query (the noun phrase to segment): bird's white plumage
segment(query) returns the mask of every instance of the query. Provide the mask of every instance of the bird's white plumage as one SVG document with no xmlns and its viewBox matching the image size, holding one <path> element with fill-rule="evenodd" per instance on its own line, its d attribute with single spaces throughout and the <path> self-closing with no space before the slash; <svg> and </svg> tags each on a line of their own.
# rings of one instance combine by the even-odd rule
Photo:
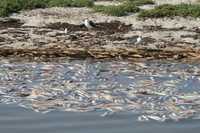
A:
<svg viewBox="0 0 200 133">
<path fill-rule="evenodd" d="M 67 34 L 68 32 L 68 30 L 69 29 L 65 28 L 64 33 Z"/>
<path fill-rule="evenodd" d="M 95 27 L 91 24 L 94 23 L 89 20 L 89 19 L 85 19 L 84 22 L 85 28 L 86 26 L 89 30 L 90 29 Z"/>
<path fill-rule="evenodd" d="M 136 44 L 139 44 L 142 40 L 141 36 L 138 36 L 137 41 L 136 39 Z"/>
<path fill-rule="evenodd" d="M 134 44 L 140 44 L 142 41 L 142 37 L 143 33 L 140 31 L 136 34 L 138 34 L 138 36 L 136 40 L 136 43 Z"/>
</svg>

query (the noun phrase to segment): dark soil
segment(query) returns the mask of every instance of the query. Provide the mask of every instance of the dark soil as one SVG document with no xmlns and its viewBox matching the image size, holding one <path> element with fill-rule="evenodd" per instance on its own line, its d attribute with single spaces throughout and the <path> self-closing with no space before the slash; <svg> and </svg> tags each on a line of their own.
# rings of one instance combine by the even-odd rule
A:
<svg viewBox="0 0 200 133">
<path fill-rule="evenodd" d="M 111 21 L 113 22 L 105 23 L 96 23 L 96 26 L 94 28 L 90 29 L 91 30 L 98 31 L 102 31 L 106 34 L 123 33 L 125 33 L 129 31 L 130 29 L 131 31 L 131 25 L 127 25 L 123 23 L 122 23 L 119 21 Z M 77 25 L 66 23 L 53 23 L 46 26 L 46 28 L 61 30 L 67 29 L 69 32 L 74 31 L 72 32 L 79 31 L 88 31 L 89 29 L 84 26 L 85 25 Z"/>
<path fill-rule="evenodd" d="M 4 19 L 0 20 L 0 30 L 8 28 L 17 28 L 21 27 L 24 23 L 23 23 L 19 20 L 18 19 L 14 19 L 8 18 L 9 19 Z"/>
</svg>

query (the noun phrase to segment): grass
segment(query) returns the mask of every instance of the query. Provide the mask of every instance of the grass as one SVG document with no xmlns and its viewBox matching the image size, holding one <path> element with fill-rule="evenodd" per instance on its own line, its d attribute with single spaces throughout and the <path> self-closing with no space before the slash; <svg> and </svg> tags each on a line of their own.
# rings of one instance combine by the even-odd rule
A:
<svg viewBox="0 0 200 133">
<path fill-rule="evenodd" d="M 59 7 L 90 7 L 94 5 L 93 1 L 91 0 L 50 0 L 48 4 L 50 8 L 51 7 L 56 7 L 54 6 Z"/>
<path fill-rule="evenodd" d="M 150 10 L 147 10 L 140 12 L 139 17 L 144 18 L 153 18 L 170 17 L 178 16 L 185 17 L 189 17 L 187 16 L 196 17 L 200 17 L 200 5 L 184 4 L 174 5 L 164 4 L 166 5 L 162 5 Z"/>
<path fill-rule="evenodd" d="M 147 4 L 154 4 L 154 1 L 150 0 L 129 0 L 127 1 L 133 3 L 138 6 L 139 6 Z"/>
<path fill-rule="evenodd" d="M 22 10 L 32 9 L 39 8 L 56 7 L 54 6 L 61 7 L 69 7 L 67 6 L 74 7 L 88 7 L 93 6 L 93 1 L 91 0 L 0 0 L 0 17 L 3 17 L 8 16 L 13 13 L 18 12 Z"/>
<path fill-rule="evenodd" d="M 109 15 L 114 16 L 118 16 L 118 17 L 127 15 L 129 12 L 138 12 L 139 10 L 139 8 L 134 5 L 126 5 L 122 4 L 124 5 L 120 5 L 116 6 L 112 5 L 107 6 L 99 5 L 93 7 L 94 11 L 103 13 Z"/>
<path fill-rule="evenodd" d="M 38 8 L 58 7 L 91 7 L 97 12 L 101 12 L 108 15 L 117 16 L 122 16 L 126 15 L 131 12 L 134 13 L 139 11 L 139 9 L 137 6 L 143 5 L 146 4 L 153 4 L 153 1 L 151 0 L 121 0 L 122 2 L 123 3 L 117 6 L 112 5 L 108 6 L 98 5 L 94 5 L 94 4 L 93 0 L 0 0 L 0 17 L 2 17 L 9 16 L 10 14 L 18 12 L 22 10 L 26 10 Z"/>
<path fill-rule="evenodd" d="M 94 4 L 93 0 L 0 0 L 0 17 L 3 17 L 11 15 L 10 14 L 18 12 L 22 10 L 26 10 L 38 8 L 59 7 L 91 7 L 96 12 L 100 12 L 108 15 L 115 16 L 123 16 L 132 13 L 140 12 L 139 15 L 140 18 L 152 18 L 169 17 L 180 16 L 185 17 L 189 16 L 194 17 L 200 17 L 200 5 L 198 4 L 194 5 L 190 4 L 185 4 L 173 5 L 167 4 L 158 6 L 153 9 L 149 10 L 140 10 L 138 6 L 139 6 L 147 4 L 154 4 L 153 0 L 118 0 L 122 2 L 121 3 L 120 5 L 111 5 L 107 6 L 101 5 L 94 5 Z"/>
<path fill-rule="evenodd" d="M 95 5 L 93 8 L 95 12 L 99 12 L 109 15 L 114 16 L 118 16 L 118 17 L 126 15 L 129 13 L 135 13 L 140 11 L 140 10 L 137 6 L 143 5 L 146 4 L 151 4 L 155 3 L 151 0 L 125 0 L 127 1 L 122 1 L 122 4 L 118 5 L 111 5 L 107 6 L 99 5 Z"/>
<path fill-rule="evenodd" d="M 31 9 L 40 8 L 44 8 L 48 7 L 48 4 L 46 4 L 50 1 L 48 0 L 40 0 L 42 1 L 38 0 L 1 0 L 0 3 L 0 16 L 7 16 L 12 13 L 17 12 L 21 11 L 19 10 Z"/>
</svg>

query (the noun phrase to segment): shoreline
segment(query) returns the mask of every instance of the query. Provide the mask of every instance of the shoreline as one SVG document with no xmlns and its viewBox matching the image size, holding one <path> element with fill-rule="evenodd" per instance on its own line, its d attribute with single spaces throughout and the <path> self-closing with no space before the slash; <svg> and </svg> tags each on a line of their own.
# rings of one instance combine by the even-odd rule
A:
<svg viewBox="0 0 200 133">
<path fill-rule="evenodd" d="M 90 57 L 98 59 L 107 58 L 129 58 L 165 59 L 198 59 L 200 56 L 200 27 L 199 18 L 185 18 L 181 17 L 165 18 L 156 18 L 141 20 L 137 19 L 136 14 L 120 17 L 108 16 L 100 13 L 96 13 L 87 8 L 72 8 L 68 7 L 64 8 L 60 7 L 55 8 L 37 9 L 22 12 L 18 14 L 14 14 L 9 17 L 0 19 L 0 56 L 7 57 L 11 56 L 24 57 L 66 57 L 66 56 L 78 58 L 85 58 Z M 85 27 L 81 27 L 81 22 L 84 18 L 88 18 L 97 24 L 99 27 L 92 29 L 88 29 Z M 136 40 L 140 35 L 142 39 L 141 44 L 136 44 Z M 65 29 L 67 29 L 67 33 L 65 33 Z"/>
</svg>

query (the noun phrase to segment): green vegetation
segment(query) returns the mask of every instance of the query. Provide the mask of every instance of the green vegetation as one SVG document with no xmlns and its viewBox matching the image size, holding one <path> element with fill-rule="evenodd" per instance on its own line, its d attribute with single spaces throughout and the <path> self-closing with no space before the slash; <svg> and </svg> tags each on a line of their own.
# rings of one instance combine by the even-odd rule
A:
<svg viewBox="0 0 200 133">
<path fill-rule="evenodd" d="M 99 12 L 101 12 L 108 15 L 115 16 L 123 16 L 129 14 L 127 13 L 132 13 L 139 12 L 140 10 L 137 6 L 143 5 L 146 4 L 151 4 L 155 3 L 151 0 L 125 0 L 127 1 L 123 1 L 122 4 L 118 5 L 112 5 L 106 6 L 100 5 L 96 5 L 93 7 L 94 11 Z"/>
<path fill-rule="evenodd" d="M 47 2 L 48 4 L 49 0 L 1 0 L 0 3 L 0 16 L 7 16 L 11 13 L 20 11 L 21 10 L 29 9 L 40 8 L 44 8 L 48 7 Z"/>
<path fill-rule="evenodd" d="M 128 14 L 126 13 L 133 12 L 138 12 L 139 10 L 139 8 L 134 5 L 129 5 L 121 4 L 123 5 L 113 6 L 115 5 L 105 6 L 101 5 L 97 5 L 93 7 L 94 11 L 99 12 L 101 12 L 108 15 L 115 16 L 123 16 Z"/>
<path fill-rule="evenodd" d="M 122 2 L 121 3 L 120 5 L 111 5 L 107 6 L 101 5 L 94 5 L 94 4 L 93 0 L 0 0 L 0 17 L 8 16 L 12 13 L 18 12 L 22 10 L 26 10 L 38 8 L 57 7 L 92 7 L 95 12 L 100 12 L 108 15 L 117 16 L 123 16 L 128 14 L 129 13 L 135 13 L 140 11 L 139 16 L 139 17 L 144 18 L 152 18 L 169 17 L 180 16 L 185 17 L 189 16 L 194 17 L 200 17 L 200 5 L 198 4 L 194 5 L 190 4 L 186 4 L 172 5 L 168 4 L 157 6 L 156 8 L 149 10 L 145 10 L 139 11 L 141 10 L 137 7 L 139 6 L 147 4 L 153 4 L 155 3 L 151 0 L 118 0 Z"/>
<path fill-rule="evenodd" d="M 174 5 L 164 4 L 166 5 L 162 5 L 150 10 L 147 10 L 140 12 L 139 17 L 146 18 L 154 18 L 167 17 L 180 16 L 185 17 L 189 16 L 194 17 L 200 17 L 200 5 L 184 4 Z"/>
<path fill-rule="evenodd" d="M 112 6 L 94 5 L 94 4 L 93 0 L 1 0 L 0 3 L 0 16 L 4 17 L 16 12 L 18 12 L 22 10 L 25 10 L 38 8 L 57 7 L 92 7 L 96 12 L 100 12 L 104 13 L 108 15 L 117 16 L 122 16 L 126 15 L 131 12 L 134 13 L 139 11 L 139 9 L 137 6 L 143 5 L 146 4 L 153 4 L 153 1 L 151 0 L 119 0 L 123 3 L 117 6 L 111 5 Z"/>
<path fill-rule="evenodd" d="M 138 6 L 139 6 L 147 4 L 153 4 L 155 3 L 151 0 L 127 0 L 127 1 L 132 3 Z"/>
<path fill-rule="evenodd" d="M 49 5 L 51 7 L 90 7 L 94 5 L 92 4 L 94 4 L 92 0 L 49 0 L 48 6 Z"/>
<path fill-rule="evenodd" d="M 15 12 L 19 12 L 21 10 L 33 9 L 38 8 L 44 8 L 56 6 L 61 7 L 59 6 L 64 7 L 70 6 L 77 7 L 83 7 L 87 6 L 88 7 L 93 6 L 93 4 L 92 0 L 0 0 L 0 16 L 4 17 L 9 15 L 10 14 Z"/>
</svg>

